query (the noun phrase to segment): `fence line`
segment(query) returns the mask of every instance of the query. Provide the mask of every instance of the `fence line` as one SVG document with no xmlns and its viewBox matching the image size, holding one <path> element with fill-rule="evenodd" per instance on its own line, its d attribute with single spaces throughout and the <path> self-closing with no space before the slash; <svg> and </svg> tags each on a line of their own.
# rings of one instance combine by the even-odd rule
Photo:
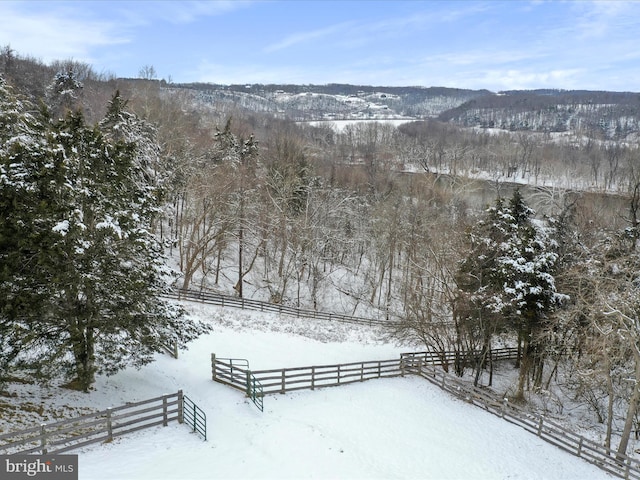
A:
<svg viewBox="0 0 640 480">
<path fill-rule="evenodd" d="M 389 327 L 394 326 L 397 322 L 390 320 L 371 319 L 340 314 L 315 311 L 266 302 L 209 292 L 205 292 L 197 290 L 176 288 L 167 297 L 179 300 L 191 300 L 224 307 L 226 306 L 230 307 L 295 316 L 301 318 L 305 318 L 335 321 L 343 323 L 356 324 L 360 325 Z"/>
<path fill-rule="evenodd" d="M 411 373 L 418 375 L 452 395 L 467 402 L 480 407 L 493 414 L 505 420 L 518 426 L 561 449 L 583 459 L 609 473 L 625 479 L 640 479 L 640 461 L 625 455 L 619 455 L 614 451 L 575 433 L 563 426 L 547 418 L 543 415 L 533 414 L 506 401 L 501 401 L 484 390 L 465 383 L 452 376 L 429 365 L 422 365 L 422 367 L 413 368 Z"/>
<path fill-rule="evenodd" d="M 438 351 L 433 350 L 429 351 L 402 353 L 400 358 L 409 366 L 413 363 L 421 362 L 435 366 L 447 366 L 459 361 L 463 362 L 466 366 L 472 364 L 480 360 L 483 351 L 462 352 L 452 351 Z M 487 352 L 488 357 L 492 362 L 496 362 L 508 360 L 517 360 L 519 356 L 519 352 L 517 347 L 505 347 L 503 348 L 492 349 Z"/>
<path fill-rule="evenodd" d="M 112 441 L 114 437 L 161 425 L 166 426 L 173 421 L 184 422 L 184 396 L 182 390 L 176 393 L 165 395 L 142 401 L 128 404 L 81 416 L 52 423 L 44 423 L 39 426 L 0 435 L 0 451 L 4 454 L 27 454 L 39 452 L 43 454 L 61 453 L 80 448 L 91 444 Z"/>
<path fill-rule="evenodd" d="M 253 371 L 249 369 L 248 361 L 241 359 L 218 358 L 212 353 L 212 379 L 217 382 L 222 383 L 245 392 L 250 391 L 247 382 L 248 375 L 252 376 L 260 385 L 263 395 L 288 392 L 306 389 L 312 389 L 354 383 L 376 378 L 403 376 L 403 363 L 398 359 L 390 360 L 358 362 L 345 364 L 325 365 Z"/>
<path fill-rule="evenodd" d="M 387 377 L 404 376 L 406 370 L 411 369 L 417 364 L 427 364 L 439 366 L 453 362 L 459 353 L 450 351 L 440 352 L 427 351 L 402 353 L 400 359 L 357 362 L 352 363 L 299 367 L 265 370 L 250 370 L 249 363 L 246 359 L 221 358 L 211 354 L 212 379 L 242 391 L 250 392 L 248 375 L 252 376 L 260 385 L 263 395 L 341 385 L 377 378 Z M 517 359 L 517 348 L 492 349 L 491 356 L 493 361 Z M 476 359 L 481 352 L 473 352 L 466 357 Z"/>
<path fill-rule="evenodd" d="M 167 340 L 164 342 L 160 342 L 160 346 L 163 352 L 167 354 L 176 359 L 178 359 L 179 354 L 178 349 L 178 342 L 175 340 Z"/>
<path fill-rule="evenodd" d="M 374 361 L 358 362 L 345 364 L 327 365 L 255 371 L 251 372 L 262 385 L 264 394 L 281 393 L 306 389 L 311 389 L 349 384 L 376 378 L 401 376 L 403 372 L 401 362 L 397 360 L 385 360 L 381 361 Z"/>
<path fill-rule="evenodd" d="M 247 377 L 249 373 L 263 385 L 263 395 L 332 386 L 344 385 L 376 378 L 416 375 L 428 381 L 454 396 L 479 407 L 535 435 L 549 443 L 585 460 L 610 474 L 626 479 L 640 480 L 640 461 L 625 455 L 618 455 L 614 451 L 575 433 L 541 415 L 531 413 L 480 388 L 469 385 L 436 367 L 447 361 L 451 361 L 451 357 L 433 352 L 413 352 L 401 354 L 400 359 L 358 362 L 343 364 L 251 371 L 247 360 L 219 358 L 212 354 L 212 379 L 248 393 Z M 517 349 L 504 348 L 492 351 L 492 361 L 517 359 Z"/>
</svg>

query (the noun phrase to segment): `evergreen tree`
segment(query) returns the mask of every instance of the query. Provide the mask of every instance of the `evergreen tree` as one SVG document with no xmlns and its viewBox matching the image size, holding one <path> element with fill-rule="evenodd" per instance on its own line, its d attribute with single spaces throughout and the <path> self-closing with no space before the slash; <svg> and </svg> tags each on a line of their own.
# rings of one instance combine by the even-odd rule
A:
<svg viewBox="0 0 640 480">
<path fill-rule="evenodd" d="M 94 381 L 96 372 L 111 374 L 128 365 L 140 366 L 150 362 L 165 341 L 175 341 L 182 347 L 207 329 L 186 319 L 181 309 L 159 297 L 168 290 L 170 278 L 161 246 L 152 233 L 152 222 L 159 211 L 161 194 L 157 156 L 153 138 L 134 117 L 123 110 L 124 104 L 117 94 L 109 106 L 107 118 L 96 127 L 87 126 L 81 113 L 69 113 L 60 121 L 52 121 L 44 111 L 40 120 L 31 127 L 25 114 L 15 128 L 30 133 L 2 140 L 5 146 L 0 152 L 2 179 L 0 183 L 0 204 L 7 214 L 0 226 L 0 241 L 3 247 L 0 259 L 0 282 L 3 358 L 5 365 L 18 364 L 32 368 L 47 378 L 62 370 L 71 380 L 74 387 L 86 391 Z M 12 101 L 6 87 L 0 94 L 8 103 Z M 14 108 L 2 112 L 21 111 L 20 106 L 13 100 Z"/>
<path fill-rule="evenodd" d="M 47 88 L 47 102 L 50 109 L 57 118 L 61 118 L 68 112 L 75 110 L 79 104 L 79 94 L 83 88 L 83 84 L 79 81 L 78 76 L 72 65 L 68 65 L 57 73 L 54 78 Z"/>
<path fill-rule="evenodd" d="M 516 398 L 523 399 L 526 380 L 533 374 L 535 384 L 540 385 L 544 356 L 544 346 L 539 344 L 537 336 L 549 315 L 565 296 L 557 292 L 553 275 L 557 259 L 556 244 L 545 227 L 534 221 L 534 211 L 526 205 L 520 193 L 517 189 L 507 205 L 500 199 L 487 213 L 487 219 L 479 224 L 474 230 L 472 237 L 474 247 L 461 267 L 461 289 L 475 306 L 478 313 L 473 319 L 485 318 L 504 319 L 506 326 L 518 334 L 518 342 L 521 347 L 520 372 Z M 497 329 L 494 323 L 489 322 L 483 326 L 486 344 Z"/>
<path fill-rule="evenodd" d="M 464 328 L 471 337 L 481 339 L 481 352 L 475 363 L 475 376 L 474 385 L 478 384 L 481 374 L 490 358 L 492 339 L 504 326 L 503 317 L 495 308 L 495 291 L 500 289 L 502 282 L 498 270 L 495 268 L 499 254 L 499 245 L 509 237 L 510 230 L 508 224 L 505 224 L 505 207 L 502 199 L 498 198 L 495 206 L 489 208 L 486 213 L 486 218 L 479 221 L 469 233 L 469 250 L 467 256 L 460 262 L 456 278 L 456 282 L 459 290 L 456 309 L 459 324 Z"/>
</svg>

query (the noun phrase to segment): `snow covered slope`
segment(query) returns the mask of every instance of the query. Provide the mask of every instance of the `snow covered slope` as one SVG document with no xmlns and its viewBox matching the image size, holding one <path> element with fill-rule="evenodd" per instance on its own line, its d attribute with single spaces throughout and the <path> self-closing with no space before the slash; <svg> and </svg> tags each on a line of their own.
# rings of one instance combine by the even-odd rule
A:
<svg viewBox="0 0 640 480">
<path fill-rule="evenodd" d="M 262 414 L 240 392 L 211 381 L 210 354 L 248 359 L 253 369 L 262 369 L 393 358 L 412 347 L 390 345 L 379 340 L 377 334 L 364 327 L 294 319 L 190 304 L 190 311 L 215 325 L 213 333 L 198 340 L 176 360 L 164 355 L 140 371 L 130 369 L 108 378 L 100 377 L 92 394 L 71 394 L 59 388 L 47 392 L 68 404 L 101 408 L 182 390 L 207 413 L 209 441 L 205 442 L 179 423 L 147 430 L 116 439 L 110 444 L 89 446 L 79 451 L 80 480 L 104 480 L 280 479 L 588 479 L 611 478 L 597 468 L 550 445 L 523 430 L 477 408 L 454 399 L 418 377 L 373 380 L 360 384 L 265 397 L 265 410 Z"/>
</svg>

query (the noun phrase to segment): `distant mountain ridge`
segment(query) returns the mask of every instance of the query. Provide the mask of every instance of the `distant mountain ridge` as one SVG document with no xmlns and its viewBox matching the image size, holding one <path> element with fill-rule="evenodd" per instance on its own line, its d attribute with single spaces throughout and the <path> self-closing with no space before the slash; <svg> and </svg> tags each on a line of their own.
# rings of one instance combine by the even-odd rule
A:
<svg viewBox="0 0 640 480">
<path fill-rule="evenodd" d="M 640 93 L 557 89 L 517 90 L 497 92 L 440 87 L 394 87 L 341 84 L 312 85 L 276 84 L 243 84 L 226 85 L 199 83 L 165 85 L 166 87 L 191 90 L 202 102 L 230 102 L 237 106 L 255 111 L 267 112 L 296 121 L 411 118 L 418 120 L 432 118 L 465 127 L 495 128 L 513 131 L 557 132 L 574 131 L 586 131 L 599 136 L 618 140 L 636 136 L 640 130 Z"/>
<path fill-rule="evenodd" d="M 443 87 L 405 86 L 401 87 L 356 85 L 336 83 L 320 85 L 272 84 L 243 84 L 225 85 L 205 83 L 188 83 L 178 84 L 150 78 L 119 78 L 94 73 L 89 65 L 71 61 L 61 61 L 46 65 L 35 59 L 17 54 L 8 46 L 0 50 L 0 72 L 10 83 L 36 102 L 47 95 L 47 88 L 56 73 L 70 67 L 85 86 L 84 96 L 97 95 L 99 90 L 110 91 L 126 83 L 134 87 L 151 81 L 166 90 L 187 92 L 200 102 L 207 104 L 225 104 L 250 111 L 261 112 L 295 121 L 319 121 L 398 119 L 435 119 L 461 127 L 490 128 L 509 131 L 556 132 L 571 132 L 602 139 L 638 143 L 640 139 L 640 93 L 557 89 L 515 90 L 497 92 Z"/>
<path fill-rule="evenodd" d="M 476 98 L 493 94 L 487 90 L 470 90 L 441 87 L 400 87 L 366 86 L 343 84 L 311 85 L 274 84 L 219 85 L 215 84 L 191 83 L 170 85 L 172 88 L 189 89 L 196 92 L 201 100 L 210 102 L 227 101 L 252 110 L 269 112 L 298 121 L 364 119 L 410 117 L 415 119 L 434 118 L 444 112 Z"/>
<path fill-rule="evenodd" d="M 546 132 L 583 131 L 599 135 L 605 138 L 620 140 L 638 133 L 640 128 L 640 93 L 597 91 L 533 90 L 531 91 L 510 91 L 488 96 L 478 97 L 440 114 L 438 118 L 443 121 L 465 126 Z"/>
</svg>

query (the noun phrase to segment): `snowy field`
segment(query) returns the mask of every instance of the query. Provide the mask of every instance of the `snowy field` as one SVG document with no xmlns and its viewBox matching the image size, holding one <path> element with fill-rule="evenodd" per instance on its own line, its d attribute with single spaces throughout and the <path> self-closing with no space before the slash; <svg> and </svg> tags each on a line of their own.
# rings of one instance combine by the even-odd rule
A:
<svg viewBox="0 0 640 480">
<path fill-rule="evenodd" d="M 78 452 L 80 480 L 309 479 L 589 479 L 612 478 L 595 467 L 482 410 L 452 398 L 429 383 L 416 377 L 373 380 L 359 384 L 264 397 L 264 412 L 260 412 L 240 392 L 211 381 L 210 355 L 248 359 L 253 370 L 395 358 L 411 347 L 399 347 L 381 342 L 377 333 L 363 327 L 324 322 L 316 322 L 189 304 L 190 311 L 215 325 L 213 333 L 198 340 L 177 359 L 159 355 L 157 361 L 141 370 L 126 370 L 110 378 L 99 377 L 95 391 L 88 395 L 55 388 L 39 392 L 47 401 L 101 409 L 181 390 L 206 412 L 208 423 L 208 442 L 177 423 L 116 438 L 112 443 L 85 447 Z"/>
<path fill-rule="evenodd" d="M 383 117 L 379 118 L 360 119 L 338 120 L 319 120 L 304 122 L 299 122 L 315 126 L 330 126 L 338 133 L 343 132 L 347 126 L 352 125 L 371 123 L 377 122 L 378 123 L 389 125 L 396 127 L 405 123 L 418 121 L 419 119 L 409 117 L 399 118 L 389 118 Z"/>
</svg>

